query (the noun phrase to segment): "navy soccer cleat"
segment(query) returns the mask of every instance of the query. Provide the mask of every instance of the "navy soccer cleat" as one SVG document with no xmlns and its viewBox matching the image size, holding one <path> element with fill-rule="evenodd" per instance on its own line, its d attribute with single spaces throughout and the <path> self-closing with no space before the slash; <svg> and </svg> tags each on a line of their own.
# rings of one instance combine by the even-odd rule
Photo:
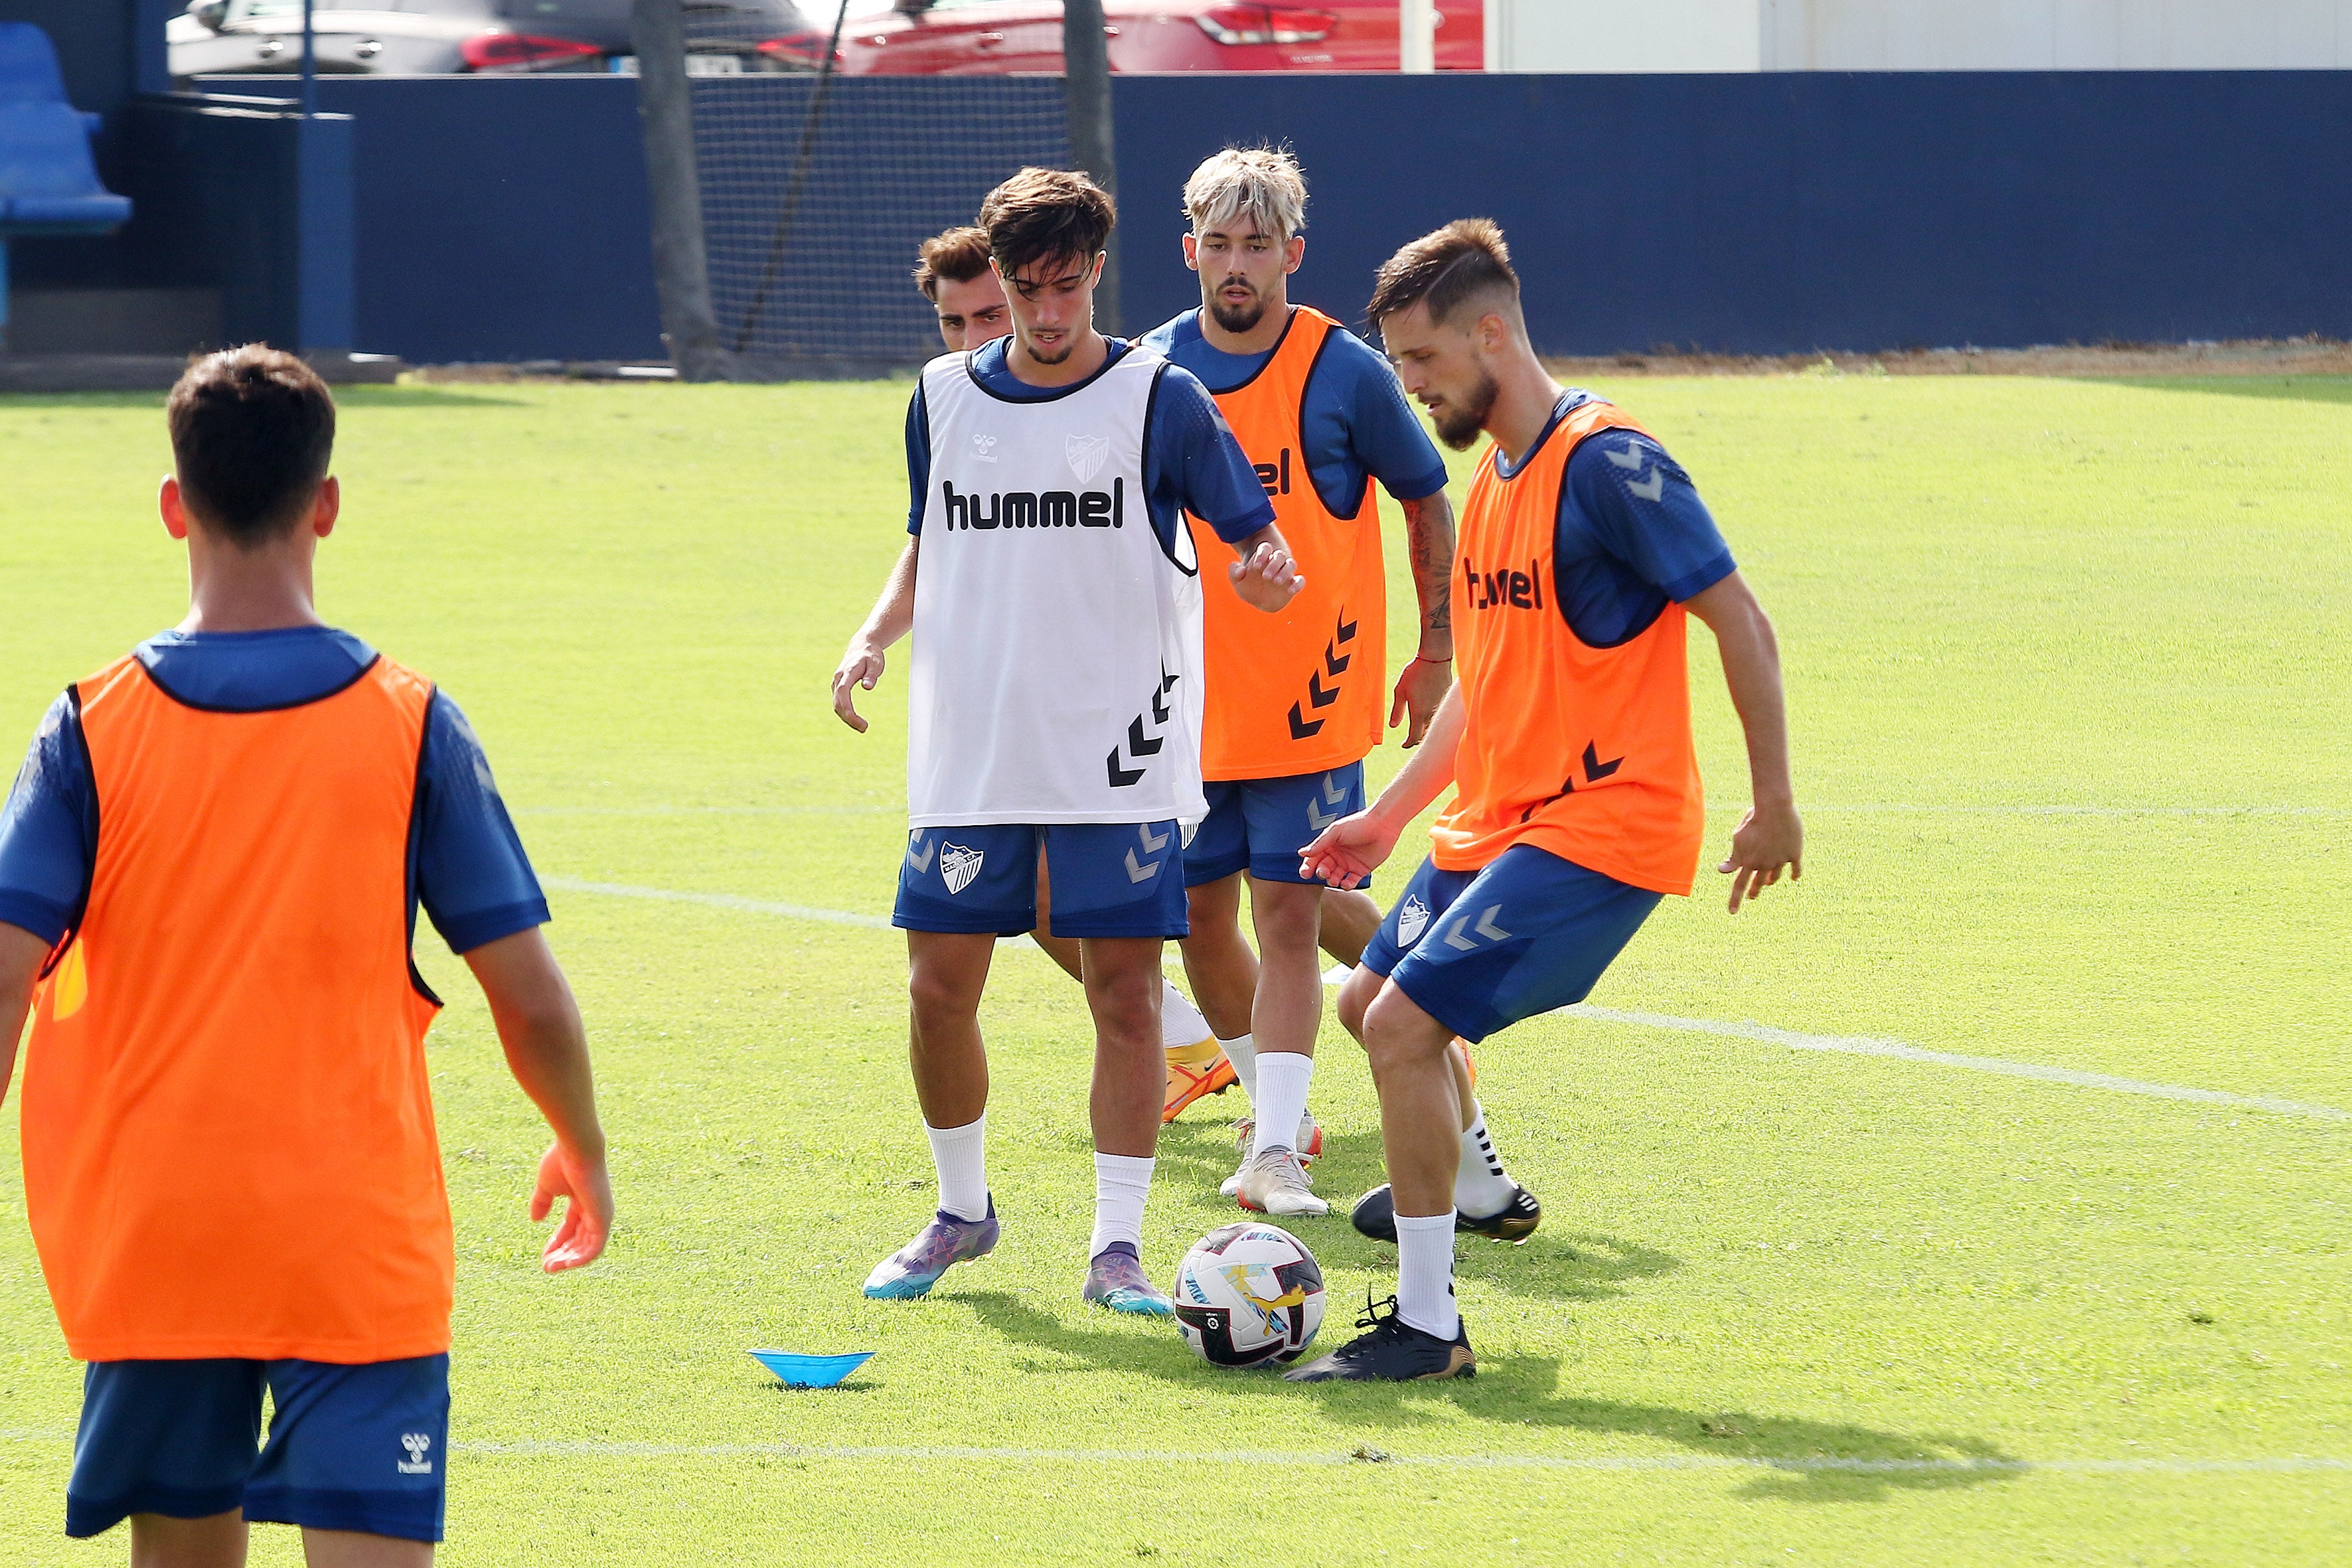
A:
<svg viewBox="0 0 2352 1568">
<path fill-rule="evenodd" d="M 1539 1226 L 1542 1210 L 1539 1202 L 1526 1189 L 1514 1184 L 1511 1198 L 1498 1213 L 1476 1217 L 1456 1211 L 1455 1229 L 1458 1234 L 1474 1234 L 1516 1245 L 1521 1244 Z M 1360 1233 L 1375 1239 L 1394 1245 L 1396 1237 L 1391 1185 L 1383 1184 L 1364 1194 L 1351 1211 L 1351 1221 Z"/>
<path fill-rule="evenodd" d="M 1357 1320 L 1357 1326 L 1370 1331 L 1316 1361 L 1285 1373 L 1285 1380 L 1304 1383 L 1332 1381 L 1430 1381 L 1475 1377 L 1475 1361 L 1463 1326 L 1450 1342 L 1406 1324 L 1398 1314 L 1394 1296 L 1377 1305 L 1368 1302 L 1366 1313 Z"/>
</svg>

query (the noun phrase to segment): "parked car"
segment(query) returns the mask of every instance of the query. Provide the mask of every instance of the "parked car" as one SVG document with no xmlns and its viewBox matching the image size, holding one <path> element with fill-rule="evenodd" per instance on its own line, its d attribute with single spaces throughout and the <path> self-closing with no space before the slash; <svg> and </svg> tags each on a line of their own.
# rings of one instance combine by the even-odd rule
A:
<svg viewBox="0 0 2352 1568">
<path fill-rule="evenodd" d="M 314 0 L 312 32 L 316 68 L 322 74 L 452 74 L 470 72 L 598 71 L 626 68 L 633 60 L 630 0 Z M 197 0 L 168 26 L 169 68 L 175 79 L 227 74 L 285 74 L 299 68 L 302 0 Z M 687 6 L 690 69 L 697 74 L 803 70 L 822 53 L 823 40 L 793 0 L 695 0 Z"/>
<path fill-rule="evenodd" d="M 1399 0 L 1280 0 L 1276 3 L 1235 3 L 1232 0 L 1104 0 L 1110 68 L 1128 73 L 1265 70 L 1394 71 L 1400 67 Z M 997 74 L 1063 71 L 1060 0 L 849 0 L 835 68 L 849 74 Z M 1435 57 L 1440 70 L 1480 70 L 1484 56 L 1482 0 L 1437 0 Z M 813 67 L 822 58 L 821 40 L 805 58 Z"/>
</svg>

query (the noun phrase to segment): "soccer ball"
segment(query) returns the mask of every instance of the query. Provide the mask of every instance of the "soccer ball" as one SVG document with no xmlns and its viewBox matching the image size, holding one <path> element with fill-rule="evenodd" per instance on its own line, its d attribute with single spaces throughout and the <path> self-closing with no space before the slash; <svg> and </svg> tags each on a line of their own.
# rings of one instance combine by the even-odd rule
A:
<svg viewBox="0 0 2352 1568">
<path fill-rule="evenodd" d="M 1266 1223 L 1241 1222 L 1221 1227 L 1198 1241 L 1181 1262 L 1172 1293 L 1176 1317 L 1184 1340 L 1202 1359 L 1218 1366 L 1243 1367 L 1293 1360 L 1306 1349 L 1318 1330 L 1325 1310 L 1325 1288 L 1321 1269 L 1305 1245 L 1286 1231 Z"/>
</svg>

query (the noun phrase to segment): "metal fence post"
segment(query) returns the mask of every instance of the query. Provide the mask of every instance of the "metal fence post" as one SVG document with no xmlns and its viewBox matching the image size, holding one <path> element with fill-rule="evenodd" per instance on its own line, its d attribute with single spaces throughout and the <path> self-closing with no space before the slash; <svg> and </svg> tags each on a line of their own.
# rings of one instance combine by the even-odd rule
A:
<svg viewBox="0 0 2352 1568">
<path fill-rule="evenodd" d="M 654 272 L 665 337 L 678 377 L 689 382 L 728 379 L 729 357 L 720 346 L 709 288 L 680 0 L 633 0 L 632 29 L 638 67 L 637 85 L 651 213 Z"/>
<path fill-rule="evenodd" d="M 1110 76 L 1102 0 L 1065 0 L 1063 27 L 1069 141 L 1074 163 L 1115 197 L 1117 186 Z M 1121 323 L 1119 287 L 1119 242 L 1116 229 L 1109 239 L 1104 273 L 1096 295 L 1097 326 L 1105 333 L 1118 333 Z"/>
</svg>

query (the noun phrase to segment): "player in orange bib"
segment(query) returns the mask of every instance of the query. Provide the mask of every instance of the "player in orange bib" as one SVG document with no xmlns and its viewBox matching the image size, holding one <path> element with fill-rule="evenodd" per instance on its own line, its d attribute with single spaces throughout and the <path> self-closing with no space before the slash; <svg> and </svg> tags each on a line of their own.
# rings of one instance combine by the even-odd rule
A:
<svg viewBox="0 0 2352 1568">
<path fill-rule="evenodd" d="M 534 1220 L 566 1204 L 542 1267 L 578 1268 L 601 1253 L 614 1210 L 582 1021 L 541 932 L 548 910 L 465 717 L 429 682 L 320 620 L 313 607 L 312 556 L 339 517 L 331 395 L 299 358 L 257 345 L 215 354 L 190 367 L 167 404 L 176 471 L 162 489 L 164 527 L 188 545 L 193 605 L 182 624 L 67 690 L 46 717 L 0 820 L 0 1095 L 5 1095 L 27 1005 L 35 1009 L 21 1118 L 27 1214 L 68 1352 L 89 1365 L 65 1516 L 68 1535 L 91 1536 L 131 1519 L 132 1561 L 163 1568 L 242 1563 L 252 1520 L 301 1526 L 308 1560 L 363 1567 L 428 1564 L 444 1520 L 454 1247 L 423 1043 L 439 1004 L 411 962 L 411 934 L 420 904 L 480 981 L 515 1075 L 555 1130 L 529 1205 Z M 276 1413 L 261 1442 L 265 1391 Z"/>
<path fill-rule="evenodd" d="M 1530 347 L 1502 232 L 1488 220 L 1461 220 L 1406 246 L 1381 268 L 1369 310 L 1404 383 L 1458 450 L 1489 435 L 1464 513 L 1455 566 L 1459 677 L 1421 750 L 1369 809 L 1327 829 L 1303 854 L 1306 868 L 1334 885 L 1354 886 L 1391 855 L 1403 828 L 1452 783 L 1456 794 L 1433 828 L 1433 847 L 1341 992 L 1340 1017 L 1366 1046 L 1381 1100 L 1390 1185 L 1365 1197 L 1395 1237 L 1401 1278 L 1391 1310 L 1370 1315 L 1367 1334 L 1288 1375 L 1296 1381 L 1438 1379 L 1472 1374 L 1475 1363 L 1452 1291 L 1454 1234 L 1477 1229 L 1456 1194 L 1477 1173 L 1464 1140 L 1451 1039 L 1478 1040 L 1521 1019 L 1581 1000 L 1664 896 L 1691 892 L 1705 834 L 1705 802 L 1691 735 L 1685 617 L 1696 615 L 1714 632 L 1748 752 L 1752 801 L 1718 869 L 1731 876 L 1730 910 L 1801 868 L 1802 829 L 1793 801 L 1780 663 L 1772 629 L 1685 473 L 1635 422 L 1606 401 L 1558 385 Z"/>
<path fill-rule="evenodd" d="M 1448 592 L 1454 531 L 1444 461 L 1381 355 L 1329 316 L 1287 299 L 1288 279 L 1303 263 L 1307 184 L 1287 151 L 1232 147 L 1202 162 L 1186 183 L 1186 261 L 1201 277 L 1202 301 L 1143 340 L 1207 384 L 1275 507 L 1307 585 L 1282 616 L 1241 618 L 1213 599 L 1205 617 L 1206 703 L 1202 766 L 1211 812 L 1184 850 L 1192 933 L 1182 948 L 1188 975 L 1226 1058 L 1205 1070 L 1238 1072 L 1254 1107 L 1240 1132 L 1242 1165 L 1222 1189 L 1246 1207 L 1283 1215 L 1328 1212 L 1306 1171 L 1322 1139 L 1307 1108 L 1323 996 L 1318 945 L 1352 967 L 1378 924 L 1379 909 L 1361 892 L 1328 890 L 1298 871 L 1298 852 L 1319 830 L 1363 804 L 1363 760 L 1383 731 L 1411 716 L 1404 746 L 1416 746 L 1453 679 Z M 1387 594 L 1375 483 L 1399 500 L 1420 603 L 1418 648 L 1391 691 L 1387 660 Z M 1258 950 L 1254 955 L 1237 918 L 1245 875 Z M 1232 553 L 1196 519 L 1195 540 L 1213 557 Z M 1171 1089 L 1191 1065 L 1171 1057 Z"/>
</svg>

